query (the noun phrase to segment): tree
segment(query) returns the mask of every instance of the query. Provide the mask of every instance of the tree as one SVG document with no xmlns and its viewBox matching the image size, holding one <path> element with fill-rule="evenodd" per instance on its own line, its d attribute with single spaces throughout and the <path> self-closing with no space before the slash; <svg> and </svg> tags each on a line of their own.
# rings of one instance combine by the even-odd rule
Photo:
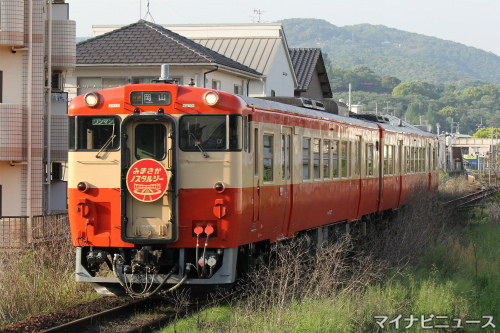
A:
<svg viewBox="0 0 500 333">
<path fill-rule="evenodd" d="M 455 107 L 450 106 L 447 106 L 438 111 L 439 116 L 440 115 L 446 117 L 458 117 L 458 109 Z"/>
<path fill-rule="evenodd" d="M 477 131 L 477 132 L 473 134 L 472 138 L 491 138 L 492 128 L 482 128 Z M 493 137 L 495 138 L 499 136 L 500 134 L 500 128 L 493 128 Z"/>
<path fill-rule="evenodd" d="M 435 87 L 430 84 L 426 82 L 420 81 L 414 82 L 406 82 L 402 83 L 395 87 L 392 93 L 393 97 L 405 97 L 411 95 L 420 95 L 425 96 L 431 98 L 436 98 L 438 94 L 435 93 Z"/>
<path fill-rule="evenodd" d="M 382 78 L 381 83 L 383 88 L 387 89 L 388 92 L 392 92 L 393 89 L 401 83 L 401 80 L 393 76 L 388 75 L 384 75 Z"/>
<path fill-rule="evenodd" d="M 463 93 L 463 97 L 469 101 L 477 101 L 481 99 L 485 93 L 482 87 L 468 87 Z"/>
</svg>

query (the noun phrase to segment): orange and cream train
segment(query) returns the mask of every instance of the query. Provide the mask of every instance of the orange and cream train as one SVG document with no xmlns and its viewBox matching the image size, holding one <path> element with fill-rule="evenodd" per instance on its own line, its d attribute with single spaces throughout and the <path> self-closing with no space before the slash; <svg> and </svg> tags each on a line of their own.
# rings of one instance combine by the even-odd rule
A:
<svg viewBox="0 0 500 333">
<path fill-rule="evenodd" d="M 436 136 L 404 124 L 393 124 L 345 117 L 323 111 L 205 89 L 162 83 L 126 85 L 75 97 L 69 107 L 69 213 L 73 243 L 76 248 L 76 280 L 91 283 L 100 294 L 119 294 L 125 292 L 133 296 L 150 296 L 158 290 L 173 289 L 181 284 L 202 285 L 221 285 L 234 283 L 238 272 L 247 268 L 261 249 L 276 242 L 293 238 L 302 233 L 320 233 L 334 224 L 368 220 L 375 215 L 405 206 L 416 186 L 435 192 L 438 181 Z M 103 273 L 102 265 L 108 266 L 107 274 Z"/>
</svg>

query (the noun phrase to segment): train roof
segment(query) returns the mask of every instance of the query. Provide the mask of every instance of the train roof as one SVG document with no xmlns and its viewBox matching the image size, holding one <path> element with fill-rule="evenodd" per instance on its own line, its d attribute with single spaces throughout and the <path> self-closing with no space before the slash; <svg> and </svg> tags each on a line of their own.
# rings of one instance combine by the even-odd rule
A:
<svg viewBox="0 0 500 333">
<path fill-rule="evenodd" d="M 323 111 L 306 108 L 263 99 L 238 95 L 241 98 L 249 105 L 271 109 L 276 109 L 294 113 L 316 117 L 325 118 L 340 122 L 372 128 L 378 128 L 378 125 L 385 130 L 395 131 L 433 137 L 437 137 L 436 135 L 419 129 L 418 128 L 391 115 L 383 115 L 386 121 L 382 122 L 365 118 L 361 118 L 347 117 Z"/>
</svg>

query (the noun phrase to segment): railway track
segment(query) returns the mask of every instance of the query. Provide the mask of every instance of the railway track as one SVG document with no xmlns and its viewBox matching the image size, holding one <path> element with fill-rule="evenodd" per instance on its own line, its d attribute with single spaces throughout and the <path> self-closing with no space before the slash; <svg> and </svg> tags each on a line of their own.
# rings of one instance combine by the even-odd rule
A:
<svg viewBox="0 0 500 333">
<path fill-rule="evenodd" d="M 207 302 L 200 302 L 192 303 L 182 307 L 182 311 L 176 310 L 172 304 L 163 299 L 143 299 L 107 310 L 57 326 L 41 331 L 43 333 L 54 333 L 69 332 L 74 333 L 83 332 L 87 333 L 98 332 L 142 333 L 155 331 L 160 329 L 177 318 L 183 317 L 196 311 L 205 306 Z"/>
<path fill-rule="evenodd" d="M 472 208 L 480 204 L 488 197 L 499 192 L 499 189 L 496 187 L 492 187 L 488 188 L 480 189 L 477 191 L 472 193 L 465 196 L 454 199 L 444 203 L 444 205 L 451 208 L 455 208 L 460 210 L 464 210 Z"/>
</svg>

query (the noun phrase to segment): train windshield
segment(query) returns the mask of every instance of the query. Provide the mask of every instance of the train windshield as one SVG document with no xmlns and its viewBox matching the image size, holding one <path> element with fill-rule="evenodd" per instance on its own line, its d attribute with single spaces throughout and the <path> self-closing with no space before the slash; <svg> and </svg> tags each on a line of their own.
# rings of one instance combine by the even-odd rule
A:
<svg viewBox="0 0 500 333">
<path fill-rule="evenodd" d="M 183 116 L 180 120 L 180 148 L 184 151 L 236 151 L 242 149 L 242 137 L 241 133 L 242 123 L 242 119 L 241 115 L 201 115 L 197 116 Z"/>
<path fill-rule="evenodd" d="M 69 116 L 69 150 L 114 150 L 118 149 L 120 144 L 119 140 L 120 118 L 111 116 Z"/>
</svg>

